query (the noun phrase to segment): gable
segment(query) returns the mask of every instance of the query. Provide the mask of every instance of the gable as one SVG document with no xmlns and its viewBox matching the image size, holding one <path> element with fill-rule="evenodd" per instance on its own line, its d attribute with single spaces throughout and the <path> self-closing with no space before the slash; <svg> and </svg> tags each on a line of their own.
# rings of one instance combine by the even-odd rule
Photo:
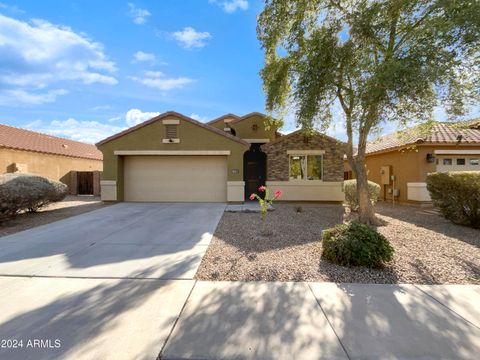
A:
<svg viewBox="0 0 480 360">
<path fill-rule="evenodd" d="M 345 144 L 335 139 L 323 134 L 306 135 L 300 131 L 296 131 L 269 143 L 262 145 L 261 149 L 267 154 L 267 178 L 271 181 L 289 181 L 289 151 L 294 151 L 298 150 L 308 152 L 314 150 L 323 150 L 323 171 L 324 181 L 343 181 L 343 157 L 345 148 Z"/>
<path fill-rule="evenodd" d="M 268 139 L 270 142 L 276 138 L 277 127 L 269 125 L 265 115 L 257 112 L 253 112 L 241 117 L 231 114 L 227 114 L 211 121 L 208 124 L 222 130 L 228 126 L 229 126 L 235 130 L 235 135 L 242 139 Z"/>
<path fill-rule="evenodd" d="M 97 145 L 102 152 L 106 150 L 196 150 L 223 150 L 237 147 L 242 148 L 248 146 L 248 144 L 222 131 L 201 123 L 177 113 L 171 112 L 161 115 L 99 142 Z M 167 139 L 167 129 L 166 122 L 172 123 L 172 119 L 176 124 L 177 134 L 179 141 L 178 143 L 166 143 L 162 140 Z"/>
<path fill-rule="evenodd" d="M 321 133 L 307 134 L 300 130 L 296 131 L 291 133 L 280 137 L 269 143 L 262 146 L 262 149 L 277 148 L 285 147 L 290 149 L 294 147 L 301 149 L 319 149 L 323 146 L 330 146 L 337 147 L 343 150 L 346 144 L 334 138 L 327 135 Z"/>
<path fill-rule="evenodd" d="M 240 119 L 240 117 L 236 115 L 232 114 L 229 113 L 221 116 L 215 119 L 208 122 L 207 124 L 218 129 L 223 131 L 226 125 L 226 121 L 231 122 Z"/>
</svg>

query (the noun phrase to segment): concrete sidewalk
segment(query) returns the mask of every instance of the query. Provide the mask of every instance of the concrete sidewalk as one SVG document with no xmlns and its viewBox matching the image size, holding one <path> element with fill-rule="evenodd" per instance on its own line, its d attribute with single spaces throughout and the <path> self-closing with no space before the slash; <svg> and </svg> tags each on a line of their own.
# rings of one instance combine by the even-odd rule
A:
<svg viewBox="0 0 480 360">
<path fill-rule="evenodd" d="M 41 277 L 6 277 L 0 277 L 0 296 L 3 300 L 0 315 L 0 339 L 16 339 L 25 341 L 22 348 L 0 348 L 0 359 L 156 359 L 227 359 L 400 359 L 475 359 L 480 352 L 480 286 L 448 286 L 376 285 L 320 283 L 210 282 L 190 280 L 59 278 Z M 26 347 L 27 340 L 60 340 L 61 347 Z"/>
<path fill-rule="evenodd" d="M 178 320 L 161 353 L 161 359 L 477 359 L 480 352 L 480 286 L 447 286 L 379 285 L 320 283 L 277 283 L 203 282 L 197 281 Z"/>
</svg>

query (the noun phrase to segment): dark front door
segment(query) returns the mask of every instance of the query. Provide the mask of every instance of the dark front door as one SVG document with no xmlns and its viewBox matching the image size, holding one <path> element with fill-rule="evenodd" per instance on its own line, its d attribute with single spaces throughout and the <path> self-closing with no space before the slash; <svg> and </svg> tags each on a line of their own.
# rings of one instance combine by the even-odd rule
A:
<svg viewBox="0 0 480 360">
<path fill-rule="evenodd" d="M 93 193 L 93 172 L 77 172 L 77 174 L 78 194 L 83 195 L 92 195 Z"/>
<path fill-rule="evenodd" d="M 266 154 L 260 150 L 260 144 L 252 144 L 251 149 L 244 154 L 244 170 L 245 192 L 245 197 L 247 200 L 251 193 L 256 193 L 260 195 L 264 195 L 258 192 L 258 186 L 265 185 L 266 175 Z"/>
</svg>

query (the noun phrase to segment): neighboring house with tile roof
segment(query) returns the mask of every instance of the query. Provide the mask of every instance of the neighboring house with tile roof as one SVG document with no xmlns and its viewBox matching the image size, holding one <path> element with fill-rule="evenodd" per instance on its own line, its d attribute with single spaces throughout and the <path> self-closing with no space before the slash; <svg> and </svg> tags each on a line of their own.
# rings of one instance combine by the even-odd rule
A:
<svg viewBox="0 0 480 360">
<path fill-rule="evenodd" d="M 321 134 L 304 135 L 300 132 L 280 137 L 275 126 L 269 126 L 267 116 L 256 112 L 241 116 L 227 114 L 205 124 L 171 110 L 97 143 L 104 156 L 104 179 L 102 183 L 102 199 L 106 201 L 231 202 L 243 202 L 262 185 L 268 185 L 275 189 L 282 189 L 284 193 L 281 200 L 304 201 L 344 201 L 342 189 L 344 144 Z"/>
<path fill-rule="evenodd" d="M 406 130 L 383 136 L 367 144 L 366 157 L 366 165 L 369 180 L 373 181 L 381 185 L 381 198 L 388 201 L 413 202 L 417 203 L 430 201 L 425 181 L 428 173 L 439 171 L 480 171 L 480 119 L 454 123 L 442 122 L 435 122 L 430 126 L 417 126 Z M 352 178 L 352 173 L 348 161 L 344 161 L 344 179 Z"/>
<path fill-rule="evenodd" d="M 100 176 L 103 168 L 102 153 L 93 145 L 6 125 L 0 123 L 0 173 L 22 172 L 36 174 L 54 180 L 60 181 L 68 185 L 71 194 L 81 193 L 86 194 L 99 194 L 100 188 Z"/>
</svg>

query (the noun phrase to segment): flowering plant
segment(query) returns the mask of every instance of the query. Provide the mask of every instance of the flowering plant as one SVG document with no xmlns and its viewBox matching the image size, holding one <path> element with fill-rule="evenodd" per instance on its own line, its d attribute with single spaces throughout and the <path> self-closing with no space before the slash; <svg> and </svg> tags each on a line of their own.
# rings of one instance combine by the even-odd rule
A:
<svg viewBox="0 0 480 360">
<path fill-rule="evenodd" d="M 279 190 L 275 191 L 273 198 L 269 198 L 269 189 L 262 185 L 258 189 L 259 192 L 264 192 L 264 196 L 263 198 L 257 194 L 256 193 L 252 193 L 249 198 L 251 200 L 257 199 L 259 202 L 261 211 L 262 221 L 266 219 L 268 208 L 273 202 L 275 200 L 281 197 L 283 191 Z"/>
</svg>

